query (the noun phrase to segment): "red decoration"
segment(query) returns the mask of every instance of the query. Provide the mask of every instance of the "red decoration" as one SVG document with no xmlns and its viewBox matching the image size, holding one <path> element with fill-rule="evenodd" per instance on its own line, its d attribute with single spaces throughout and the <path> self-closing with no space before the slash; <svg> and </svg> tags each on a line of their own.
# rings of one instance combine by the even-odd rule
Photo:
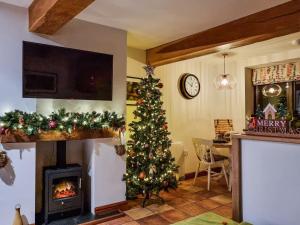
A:
<svg viewBox="0 0 300 225">
<path fill-rule="evenodd" d="M 139 99 L 138 101 L 137 99 L 137 105 L 140 105 L 144 103 L 144 100 L 143 99 Z"/>
<path fill-rule="evenodd" d="M 143 170 L 141 173 L 140 171 L 139 177 L 140 179 L 144 179 L 145 177 L 145 172 Z"/>
<path fill-rule="evenodd" d="M 168 129 L 168 125 L 167 124 L 169 123 L 165 123 L 163 126 L 163 127 L 166 131 Z"/>
<path fill-rule="evenodd" d="M 4 127 L 0 127 L 0 134 L 3 135 L 5 134 L 5 128 Z"/>
<path fill-rule="evenodd" d="M 48 124 L 49 128 L 54 129 L 57 127 L 57 122 L 53 120 L 50 120 Z"/>
</svg>

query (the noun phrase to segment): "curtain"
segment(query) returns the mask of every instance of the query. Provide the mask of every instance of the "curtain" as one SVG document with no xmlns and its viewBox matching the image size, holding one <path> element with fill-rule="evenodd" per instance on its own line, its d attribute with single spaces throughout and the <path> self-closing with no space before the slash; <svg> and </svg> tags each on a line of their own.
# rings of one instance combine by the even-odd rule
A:
<svg viewBox="0 0 300 225">
<path fill-rule="evenodd" d="M 276 83 L 287 82 L 291 81 L 300 80 L 300 74 L 296 74 L 296 64 L 292 63 L 289 63 L 285 64 L 273 65 L 271 66 L 258 68 L 253 70 L 253 84 L 256 85 L 260 85 Z"/>
</svg>

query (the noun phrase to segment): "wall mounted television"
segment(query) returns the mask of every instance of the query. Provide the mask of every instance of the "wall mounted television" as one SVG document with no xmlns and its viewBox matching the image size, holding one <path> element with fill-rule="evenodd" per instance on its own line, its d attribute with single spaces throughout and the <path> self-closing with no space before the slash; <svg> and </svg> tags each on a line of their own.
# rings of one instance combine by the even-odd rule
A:
<svg viewBox="0 0 300 225">
<path fill-rule="evenodd" d="M 63 99 L 103 100 L 112 100 L 113 72 L 113 56 L 111 55 L 87 51 L 29 42 L 23 41 L 23 98 L 40 98 Z"/>
</svg>

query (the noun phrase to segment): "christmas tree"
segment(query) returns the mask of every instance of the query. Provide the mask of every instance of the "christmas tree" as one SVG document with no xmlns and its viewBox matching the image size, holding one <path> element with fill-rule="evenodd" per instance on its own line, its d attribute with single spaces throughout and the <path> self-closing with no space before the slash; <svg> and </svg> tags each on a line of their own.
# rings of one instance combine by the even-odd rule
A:
<svg viewBox="0 0 300 225">
<path fill-rule="evenodd" d="M 281 103 L 280 102 L 278 108 L 277 113 L 279 118 L 284 119 L 287 115 L 287 106 L 285 104 Z"/>
<path fill-rule="evenodd" d="M 260 104 L 258 104 L 255 112 L 255 116 L 260 119 L 263 119 L 264 117 L 264 113 L 262 109 L 261 108 Z"/>
<path fill-rule="evenodd" d="M 165 114 L 165 110 L 162 109 L 161 93 L 160 89 L 163 86 L 159 79 L 153 78 L 153 67 L 149 66 L 146 66 L 147 78 L 142 79 L 138 86 L 137 95 L 138 93 L 137 107 L 133 114 L 137 120 L 129 124 L 131 134 L 130 139 L 127 144 L 127 171 L 124 176 L 127 186 L 126 198 L 133 198 L 140 194 L 141 194 L 145 197 L 143 205 L 144 206 L 146 200 L 151 198 L 152 194 L 158 196 L 161 190 L 166 190 L 177 187 L 177 181 L 174 173 L 178 170 L 170 151 L 171 141 L 168 136 L 169 134 Z"/>
</svg>

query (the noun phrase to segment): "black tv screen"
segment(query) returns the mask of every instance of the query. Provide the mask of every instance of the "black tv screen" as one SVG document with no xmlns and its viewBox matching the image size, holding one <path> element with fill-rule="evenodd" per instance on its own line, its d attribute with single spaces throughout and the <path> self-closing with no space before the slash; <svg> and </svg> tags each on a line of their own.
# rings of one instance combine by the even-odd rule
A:
<svg viewBox="0 0 300 225">
<path fill-rule="evenodd" d="M 111 55 L 93 52 L 60 47 L 28 42 L 23 41 L 23 97 L 28 98 L 41 98 L 64 99 L 106 100 L 112 100 L 113 70 L 113 56 Z"/>
</svg>

